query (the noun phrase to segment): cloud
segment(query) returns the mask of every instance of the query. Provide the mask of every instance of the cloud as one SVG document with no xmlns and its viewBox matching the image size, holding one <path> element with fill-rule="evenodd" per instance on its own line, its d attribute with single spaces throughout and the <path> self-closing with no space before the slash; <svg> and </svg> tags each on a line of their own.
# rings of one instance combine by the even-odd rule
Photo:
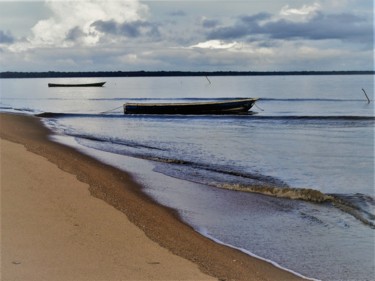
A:
<svg viewBox="0 0 375 281">
<path fill-rule="evenodd" d="M 208 32 L 207 38 L 212 40 L 215 39 L 235 39 L 245 37 L 252 34 L 256 33 L 260 33 L 261 26 L 260 25 L 260 21 L 262 21 L 271 18 L 271 15 L 267 13 L 260 13 L 255 15 L 247 16 L 240 16 L 234 25 L 224 26 L 219 26 L 212 29 Z"/>
<path fill-rule="evenodd" d="M 291 39 L 300 38 L 312 40 L 319 40 L 336 39 L 344 41 L 349 41 L 353 42 L 366 43 L 372 42 L 373 35 L 372 34 L 372 28 L 371 23 L 360 17 L 350 14 L 326 14 L 319 12 L 307 22 L 300 23 L 284 20 L 279 20 L 275 22 L 270 22 L 261 27 L 261 32 L 272 38 L 283 39 Z"/>
<path fill-rule="evenodd" d="M 46 4 L 53 14 L 50 18 L 41 20 L 32 28 L 32 34 L 28 39 L 32 47 L 53 47 L 57 46 L 70 47 L 76 43 L 87 46 L 91 46 L 96 45 L 105 34 L 99 28 L 97 29 L 95 23 L 101 22 L 107 23 L 107 27 L 113 23 L 115 25 L 122 25 L 126 29 L 127 23 L 134 22 L 138 23 L 146 17 L 148 12 L 148 8 L 137 0 L 117 1 L 97 1 L 93 0 L 81 1 L 57 1 L 47 0 Z M 135 28 L 134 32 L 140 29 Z M 129 34 L 133 31 L 128 30 Z"/>
<path fill-rule="evenodd" d="M 237 18 L 236 22 L 231 25 L 215 27 L 207 30 L 207 39 L 212 40 L 239 40 L 250 41 L 254 38 L 260 37 L 273 39 L 296 40 L 304 39 L 313 40 L 324 40 L 335 39 L 355 43 L 360 43 L 368 45 L 372 44 L 373 38 L 373 29 L 371 20 L 350 13 L 332 14 L 327 14 L 312 8 L 304 6 L 302 9 L 284 9 L 283 14 L 297 14 L 305 16 L 309 15 L 309 18 L 304 21 L 296 21 L 283 18 L 276 19 L 269 14 L 264 13 L 248 16 L 241 16 Z"/>
<path fill-rule="evenodd" d="M 221 5 L 214 9 L 206 3 L 197 5 L 190 1 L 183 13 L 180 5 L 159 5 L 157 1 L 141 2 L 141 0 L 97 0 L 84 0 L 64 1 L 45 1 L 43 10 L 33 22 L 27 25 L 28 37 L 15 37 L 17 30 L 5 26 L 4 31 L 10 28 L 11 32 L 0 31 L 0 63 L 4 69 L 41 70 L 58 70 L 79 71 L 125 69 L 164 70 L 296 70 L 369 69 L 373 69 L 373 37 L 372 14 L 368 8 L 353 9 L 341 4 L 339 8 L 333 7 L 330 0 L 313 0 L 322 4 L 302 5 L 295 7 L 280 4 L 280 10 L 261 8 L 249 2 L 248 9 L 235 10 L 237 5 L 227 5 L 225 10 Z M 264 11 L 247 14 L 242 13 L 251 10 Z M 237 10 L 238 16 L 232 17 Z M 233 6 L 233 10 L 226 9 Z"/>
<path fill-rule="evenodd" d="M 280 12 L 280 15 L 285 18 L 292 20 L 300 21 L 304 21 L 315 15 L 317 12 L 321 10 L 321 7 L 319 3 L 315 3 L 312 5 L 304 5 L 300 8 L 290 8 L 288 4 L 282 8 Z"/>
<path fill-rule="evenodd" d="M 241 22 L 245 23 L 249 25 L 256 25 L 261 21 L 270 19 L 272 16 L 272 15 L 268 13 L 263 12 L 254 15 L 246 16 L 241 16 L 240 18 Z"/>
<path fill-rule="evenodd" d="M 81 28 L 77 26 L 69 30 L 66 36 L 66 40 L 75 41 L 76 41 L 81 38 L 85 36 L 85 34 L 81 29 Z"/>
<path fill-rule="evenodd" d="M 0 30 L 0 44 L 12 44 L 15 40 L 15 39 L 12 34 L 8 31 L 4 32 L 5 31 Z"/>
<path fill-rule="evenodd" d="M 216 19 L 208 19 L 204 17 L 203 17 L 201 21 L 201 25 L 205 28 L 212 28 L 218 26 L 220 23 L 220 21 Z"/>
<path fill-rule="evenodd" d="M 146 21 L 139 20 L 131 22 L 118 23 L 113 20 L 107 21 L 103 21 L 99 20 L 91 24 L 91 27 L 94 27 L 95 30 L 104 34 L 108 34 L 119 35 L 124 36 L 130 38 L 136 38 L 142 36 L 146 36 L 150 38 L 156 38 L 160 36 L 159 30 L 157 25 L 150 23 Z"/>
<path fill-rule="evenodd" d="M 211 40 L 203 42 L 190 46 L 190 48 L 194 48 L 211 49 L 229 49 L 235 47 L 237 44 L 237 42 L 234 42 L 228 43 L 218 40 Z"/>
</svg>

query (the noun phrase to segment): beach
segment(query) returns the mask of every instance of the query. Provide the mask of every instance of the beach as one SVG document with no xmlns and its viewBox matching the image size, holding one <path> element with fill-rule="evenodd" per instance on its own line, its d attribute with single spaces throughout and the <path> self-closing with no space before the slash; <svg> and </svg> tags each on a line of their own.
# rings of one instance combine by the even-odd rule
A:
<svg viewBox="0 0 375 281">
<path fill-rule="evenodd" d="M 181 222 L 180 218 L 174 210 L 161 206 L 142 192 L 142 186 L 138 185 L 129 174 L 104 164 L 71 148 L 49 140 L 50 131 L 41 124 L 39 118 L 30 116 L 11 114 L 1 114 L 0 124 L 1 140 L 1 280 L 218 280 L 296 280 L 301 279 L 268 263 L 249 256 L 237 250 L 218 244 L 194 231 L 191 227 Z"/>
</svg>

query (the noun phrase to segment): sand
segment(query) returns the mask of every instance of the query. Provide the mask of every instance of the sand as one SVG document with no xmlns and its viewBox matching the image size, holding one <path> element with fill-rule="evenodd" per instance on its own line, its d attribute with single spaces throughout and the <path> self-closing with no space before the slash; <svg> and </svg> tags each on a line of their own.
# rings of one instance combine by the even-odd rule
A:
<svg viewBox="0 0 375 281">
<path fill-rule="evenodd" d="M 35 117 L 10 114 L 0 114 L 1 156 L 1 280 L 167 280 L 298 280 L 299 278 L 270 264 L 251 257 L 238 251 L 216 243 L 202 236 L 183 223 L 174 211 L 159 205 L 142 192 L 142 187 L 136 184 L 130 175 L 111 167 L 105 165 L 68 147 L 52 142 L 48 138 L 49 130 L 42 126 L 40 120 Z"/>
</svg>

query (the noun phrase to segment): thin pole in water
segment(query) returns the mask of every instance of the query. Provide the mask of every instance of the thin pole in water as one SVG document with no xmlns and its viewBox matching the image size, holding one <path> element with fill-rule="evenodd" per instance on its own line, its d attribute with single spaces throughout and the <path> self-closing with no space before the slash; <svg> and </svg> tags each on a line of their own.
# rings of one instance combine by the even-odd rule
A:
<svg viewBox="0 0 375 281">
<path fill-rule="evenodd" d="M 207 76 L 205 76 L 209 83 L 210 85 L 211 83 L 211 82 Z"/>
<path fill-rule="evenodd" d="M 365 90 L 362 88 L 362 90 L 364 93 L 367 99 L 369 105 L 370 101 L 370 100 Z"/>
</svg>

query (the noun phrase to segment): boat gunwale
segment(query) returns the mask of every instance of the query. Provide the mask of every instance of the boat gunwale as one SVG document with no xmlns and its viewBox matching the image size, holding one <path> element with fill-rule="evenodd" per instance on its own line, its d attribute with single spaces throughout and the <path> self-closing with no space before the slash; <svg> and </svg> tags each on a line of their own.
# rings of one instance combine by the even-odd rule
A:
<svg viewBox="0 0 375 281">
<path fill-rule="evenodd" d="M 181 103 L 126 103 L 125 102 L 124 107 L 129 106 L 152 107 L 165 106 L 169 107 L 170 105 L 171 107 L 178 106 L 176 107 L 185 106 L 198 106 L 203 105 L 201 106 L 210 105 L 214 105 L 218 104 L 218 105 L 222 104 L 233 103 L 252 102 L 255 102 L 260 99 L 256 98 L 245 98 L 243 99 L 237 99 L 221 101 L 201 102 Z"/>
<path fill-rule="evenodd" d="M 65 83 L 48 83 L 48 87 L 100 87 L 104 86 L 105 83 L 106 85 L 106 81 L 102 82 L 98 82 L 88 83 L 71 83 L 73 84 Z"/>
</svg>

